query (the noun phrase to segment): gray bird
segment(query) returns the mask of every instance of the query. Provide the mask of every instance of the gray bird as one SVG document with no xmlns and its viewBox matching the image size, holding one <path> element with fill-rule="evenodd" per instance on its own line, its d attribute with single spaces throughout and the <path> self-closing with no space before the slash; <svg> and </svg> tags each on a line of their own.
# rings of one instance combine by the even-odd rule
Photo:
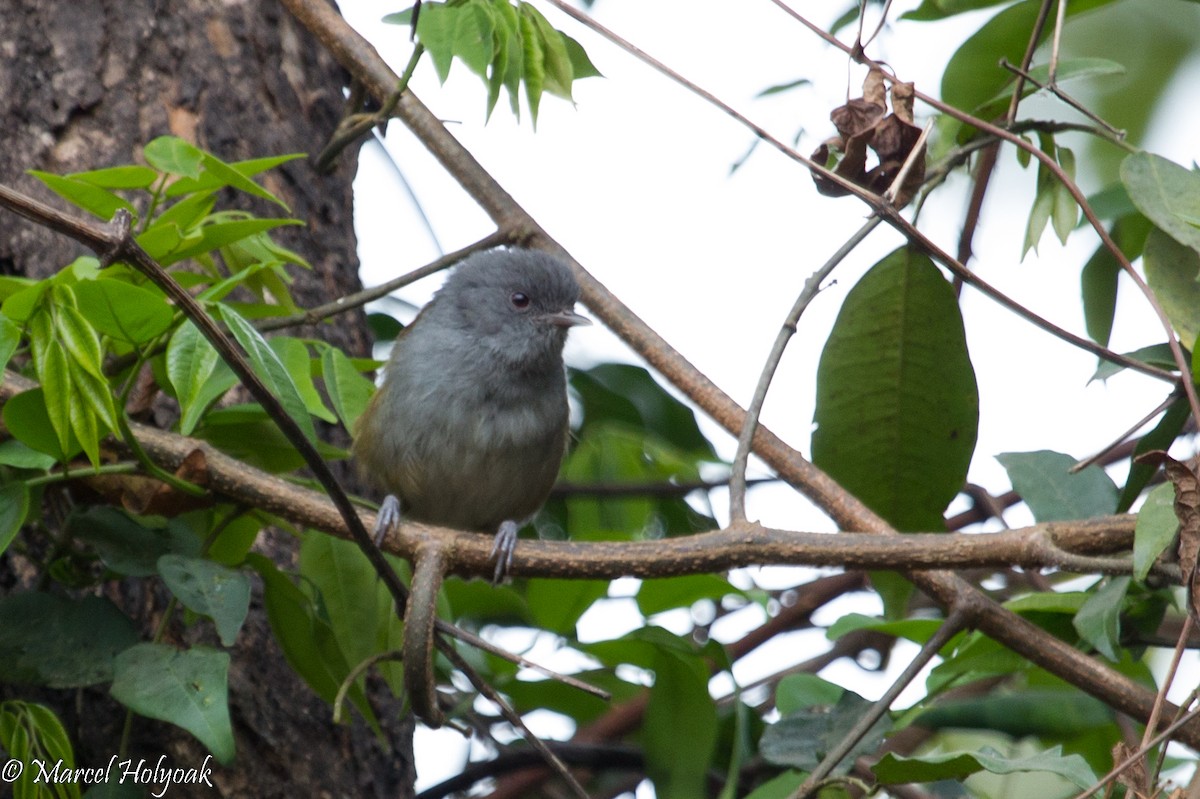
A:
<svg viewBox="0 0 1200 799">
<path fill-rule="evenodd" d="M 494 533 L 495 583 L 502 580 L 510 565 L 520 526 L 542 506 L 556 478 L 568 441 L 568 407 L 562 351 L 569 328 L 591 322 L 574 311 L 580 288 L 567 265 L 546 253 L 522 249 L 499 249 L 473 254 L 458 264 L 434 298 L 396 340 L 381 386 L 358 423 L 353 452 L 365 477 L 389 493 L 379 511 L 377 533 L 381 536 L 404 518 L 470 531 Z"/>
</svg>

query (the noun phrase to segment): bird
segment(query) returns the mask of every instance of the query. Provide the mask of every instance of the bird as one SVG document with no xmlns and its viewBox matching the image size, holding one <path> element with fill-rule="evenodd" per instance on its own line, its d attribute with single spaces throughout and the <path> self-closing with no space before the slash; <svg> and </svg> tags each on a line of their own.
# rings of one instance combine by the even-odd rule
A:
<svg viewBox="0 0 1200 799">
<path fill-rule="evenodd" d="M 592 322 L 574 310 L 581 290 L 568 264 L 542 251 L 520 248 L 500 248 L 474 253 L 457 264 L 429 303 L 396 339 L 381 384 L 358 421 L 352 452 L 365 479 L 388 493 L 377 516 L 376 535 L 379 540 L 403 518 L 462 530 L 493 534 L 494 583 L 501 583 L 510 569 L 520 527 L 542 507 L 555 481 L 568 444 L 569 410 L 563 351 L 569 329 Z"/>
</svg>

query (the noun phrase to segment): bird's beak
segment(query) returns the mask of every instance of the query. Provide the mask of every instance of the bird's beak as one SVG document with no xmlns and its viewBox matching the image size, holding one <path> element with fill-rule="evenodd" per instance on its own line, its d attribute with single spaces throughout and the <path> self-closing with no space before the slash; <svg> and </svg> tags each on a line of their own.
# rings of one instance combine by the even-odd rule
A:
<svg viewBox="0 0 1200 799">
<path fill-rule="evenodd" d="M 581 315 L 570 309 L 562 310 L 545 316 L 546 321 L 552 325 L 564 328 L 570 328 L 576 326 L 582 326 L 591 325 L 592 321 L 588 318 Z"/>
</svg>

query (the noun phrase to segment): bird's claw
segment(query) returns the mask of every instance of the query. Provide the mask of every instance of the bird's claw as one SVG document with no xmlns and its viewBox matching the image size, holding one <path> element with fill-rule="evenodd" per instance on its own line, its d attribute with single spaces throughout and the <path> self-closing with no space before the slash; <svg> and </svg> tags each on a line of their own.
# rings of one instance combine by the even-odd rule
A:
<svg viewBox="0 0 1200 799">
<path fill-rule="evenodd" d="M 493 585 L 498 585 L 503 582 L 511 566 L 518 537 L 519 528 L 516 522 L 511 520 L 502 522 L 495 536 L 491 556 L 496 562 L 493 578 Z"/>
<path fill-rule="evenodd" d="M 399 499 L 394 495 L 388 494 L 381 504 L 377 513 L 374 534 L 376 546 L 382 547 L 387 534 L 398 527 L 402 517 Z"/>
</svg>

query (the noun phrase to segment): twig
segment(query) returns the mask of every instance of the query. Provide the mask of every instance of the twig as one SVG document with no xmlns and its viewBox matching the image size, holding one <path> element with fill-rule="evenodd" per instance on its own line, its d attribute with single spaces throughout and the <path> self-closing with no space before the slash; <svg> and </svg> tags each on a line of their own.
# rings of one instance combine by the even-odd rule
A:
<svg viewBox="0 0 1200 799">
<path fill-rule="evenodd" d="M 1076 795 L 1071 799 L 1086 799 L 1094 795 L 1116 779 L 1126 770 L 1136 764 L 1151 748 L 1168 739 L 1187 724 L 1200 716 L 1200 707 L 1183 714 L 1120 763 L 1115 765 L 1111 771 L 1102 779 L 1084 791 Z"/>
<path fill-rule="evenodd" d="M 384 297 L 401 288 L 452 266 L 476 251 L 490 249 L 508 243 L 511 238 L 502 231 L 496 231 L 470 245 L 443 256 L 432 262 L 372 288 L 350 294 L 333 301 L 289 315 L 260 320 L 255 326 L 259 331 L 268 332 L 293 326 L 316 324 L 332 316 L 349 311 Z"/>
<path fill-rule="evenodd" d="M 747 409 L 735 456 L 730 484 L 730 508 L 731 518 L 736 521 L 745 521 L 746 472 L 751 446 L 762 407 L 776 370 L 788 343 L 797 330 L 799 318 L 821 289 L 821 285 L 836 266 L 882 222 L 880 216 L 874 215 L 857 231 L 816 271 L 805 282 L 803 289 L 786 317 L 763 367 L 751 402 Z"/>
<path fill-rule="evenodd" d="M 851 729 L 826 755 L 795 792 L 791 795 L 791 799 L 807 799 L 888 710 L 899 695 L 919 674 L 922 670 L 951 638 L 967 626 L 968 620 L 964 612 L 956 608 L 930 638 L 878 701 L 854 723 Z"/>
<path fill-rule="evenodd" d="M 1117 128 L 1104 120 L 1073 97 L 1059 88 L 1052 77 L 1046 84 L 1038 80 L 1026 71 L 1002 58 L 1000 62 L 1000 66 L 1014 73 L 1021 79 L 1033 84 L 1042 90 L 1049 91 L 1069 106 L 1085 116 L 1119 139 L 1125 139 L 1126 132 Z"/>
<path fill-rule="evenodd" d="M 1173 391 L 1163 402 L 1132 425 L 1108 445 L 1092 455 L 1070 466 L 1069 473 L 1075 474 L 1105 458 L 1107 454 L 1113 451 L 1145 425 L 1171 407 L 1179 399 Z"/>
</svg>

